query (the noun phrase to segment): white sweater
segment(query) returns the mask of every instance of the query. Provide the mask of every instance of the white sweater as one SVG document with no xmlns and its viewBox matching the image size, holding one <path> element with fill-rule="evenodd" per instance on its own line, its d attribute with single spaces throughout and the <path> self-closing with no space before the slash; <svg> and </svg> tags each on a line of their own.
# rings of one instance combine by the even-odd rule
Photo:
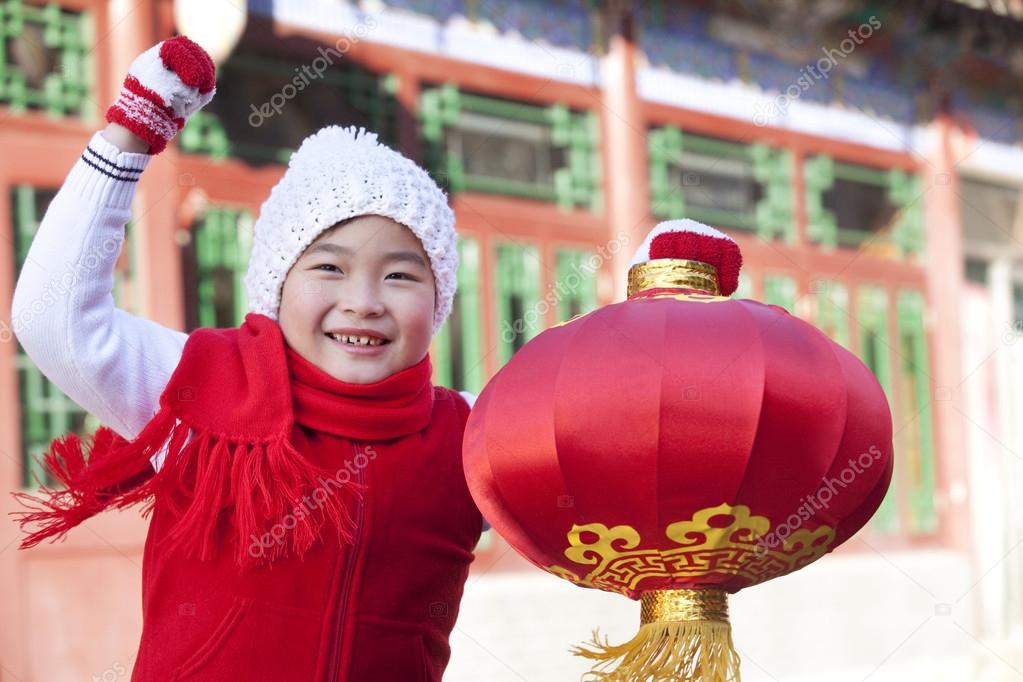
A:
<svg viewBox="0 0 1023 682">
<path fill-rule="evenodd" d="M 114 272 L 138 179 L 152 158 L 148 154 L 123 152 L 96 131 L 47 210 L 30 247 L 15 289 L 12 307 L 12 328 L 23 348 L 42 373 L 79 405 L 126 439 L 134 439 L 156 412 L 160 397 L 180 359 L 187 335 L 115 307 L 113 298 Z M 471 406 L 476 396 L 461 391 Z M 162 452 L 153 459 L 156 469 L 162 462 Z"/>
<path fill-rule="evenodd" d="M 178 363 L 187 335 L 116 308 L 113 301 L 114 270 L 124 237 L 124 227 L 130 217 L 137 180 L 152 158 L 148 154 L 122 152 L 96 131 L 47 210 L 29 250 L 17 283 L 12 304 L 12 328 L 23 348 L 42 373 L 84 409 L 127 439 L 133 439 L 156 412 L 160 397 Z"/>
</svg>

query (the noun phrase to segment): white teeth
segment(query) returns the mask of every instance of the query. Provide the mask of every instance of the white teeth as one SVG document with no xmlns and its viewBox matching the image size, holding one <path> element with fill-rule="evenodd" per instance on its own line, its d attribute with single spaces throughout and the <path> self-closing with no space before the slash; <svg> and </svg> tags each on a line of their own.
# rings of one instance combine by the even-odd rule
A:
<svg viewBox="0 0 1023 682">
<path fill-rule="evenodd" d="M 361 336 L 352 336 L 346 335 L 330 334 L 331 338 L 337 341 L 354 345 L 373 346 L 381 345 L 384 341 L 381 339 L 373 337 Z"/>
</svg>

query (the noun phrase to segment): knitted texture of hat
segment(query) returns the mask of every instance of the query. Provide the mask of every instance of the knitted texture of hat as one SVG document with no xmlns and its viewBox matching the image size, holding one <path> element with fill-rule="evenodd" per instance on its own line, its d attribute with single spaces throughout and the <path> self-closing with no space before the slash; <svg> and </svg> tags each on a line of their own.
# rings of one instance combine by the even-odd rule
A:
<svg viewBox="0 0 1023 682">
<path fill-rule="evenodd" d="M 451 311 L 457 282 L 458 254 L 453 212 L 448 204 L 446 195 L 425 170 L 403 155 L 379 142 L 375 133 L 353 127 L 327 126 L 307 137 L 289 159 L 288 168 L 262 205 L 256 221 L 248 269 L 244 279 L 250 310 L 277 320 L 283 283 L 290 269 L 309 245 L 325 230 L 346 219 L 366 215 L 378 215 L 390 218 L 410 229 L 419 240 L 429 259 L 435 282 L 436 296 L 433 333 L 438 331 Z"/>
</svg>

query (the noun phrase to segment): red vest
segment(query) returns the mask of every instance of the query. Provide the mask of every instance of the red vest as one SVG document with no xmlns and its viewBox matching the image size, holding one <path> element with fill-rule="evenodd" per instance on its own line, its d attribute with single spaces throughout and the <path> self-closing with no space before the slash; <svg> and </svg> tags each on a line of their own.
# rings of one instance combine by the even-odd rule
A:
<svg viewBox="0 0 1023 682">
<path fill-rule="evenodd" d="M 337 541 L 321 541 L 300 559 L 293 556 L 245 570 L 234 564 L 231 551 L 222 551 L 211 561 L 185 558 L 182 553 L 153 551 L 174 518 L 169 500 L 157 497 L 143 559 L 143 631 L 132 682 L 201 681 L 331 682 L 348 681 L 439 682 L 450 656 L 448 637 L 455 623 L 464 584 L 482 528 L 482 517 L 469 494 L 462 469 L 461 439 L 469 407 L 457 392 L 435 386 L 432 417 L 426 429 L 407 438 L 419 438 L 422 445 L 400 459 L 391 455 L 387 442 L 357 442 L 354 462 L 346 463 L 353 479 L 366 485 L 363 503 L 356 507 L 356 542 L 348 549 Z M 345 450 L 330 441 L 341 437 L 296 426 L 296 437 L 305 438 L 313 451 L 321 454 Z M 319 459 L 316 463 L 331 472 L 346 464 Z M 330 495 L 331 480 L 321 487 Z"/>
<path fill-rule="evenodd" d="M 450 655 L 448 640 L 483 521 L 464 481 L 460 444 L 470 408 L 458 392 L 431 386 L 430 357 L 372 384 L 347 384 L 324 372 L 285 344 L 279 325 L 268 317 L 250 312 L 239 328 L 195 330 L 184 346 L 182 358 L 160 398 L 160 410 L 131 442 L 103 426 L 88 440 L 73 434 L 53 440 L 44 462 L 60 485 L 15 495 L 28 509 L 20 514 L 23 529 L 34 529 L 21 543 L 22 549 L 61 536 L 102 510 L 144 503 L 153 512 L 143 558 L 143 633 L 132 679 L 136 682 L 170 680 L 272 682 L 439 681 Z M 163 463 L 155 474 L 152 457 L 163 452 Z"/>
</svg>

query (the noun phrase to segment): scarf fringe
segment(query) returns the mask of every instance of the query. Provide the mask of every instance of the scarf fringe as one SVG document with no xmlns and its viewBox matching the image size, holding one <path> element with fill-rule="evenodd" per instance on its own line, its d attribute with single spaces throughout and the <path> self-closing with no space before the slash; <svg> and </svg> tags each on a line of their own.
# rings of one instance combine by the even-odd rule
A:
<svg viewBox="0 0 1023 682">
<path fill-rule="evenodd" d="M 732 641 L 730 625 L 724 621 L 698 621 L 668 622 L 661 621 L 644 624 L 633 639 L 621 645 L 611 645 L 605 640 L 602 644 L 595 629 L 588 650 L 582 646 L 573 647 L 572 654 L 597 661 L 592 670 L 582 677 L 585 682 L 740 682 L 740 660 Z"/>
<path fill-rule="evenodd" d="M 272 561 L 293 554 L 301 558 L 320 537 L 324 526 L 335 528 L 342 543 L 352 543 L 355 523 L 348 506 L 361 500 L 365 487 L 351 480 L 327 487 L 332 474 L 317 467 L 293 448 L 287 432 L 267 441 L 242 444 L 208 430 L 196 431 L 165 408 L 160 411 L 133 441 L 127 441 L 107 426 L 100 427 L 89 442 L 73 433 L 53 440 L 41 463 L 65 488 L 47 487 L 35 477 L 41 489 L 35 494 L 20 492 L 11 494 L 29 511 L 11 512 L 27 535 L 19 545 L 24 550 L 48 539 L 59 541 L 71 529 L 106 509 L 124 509 L 145 501 L 141 516 L 148 517 L 158 495 L 167 502 L 176 520 L 163 540 L 169 550 L 179 549 L 202 560 L 213 559 L 219 546 L 221 526 L 229 519 L 235 545 L 235 562 L 240 566 Z M 168 450 L 158 473 L 153 470 L 151 460 L 166 444 Z M 323 489 L 324 495 L 313 495 L 314 509 L 308 508 L 310 494 Z"/>
</svg>

